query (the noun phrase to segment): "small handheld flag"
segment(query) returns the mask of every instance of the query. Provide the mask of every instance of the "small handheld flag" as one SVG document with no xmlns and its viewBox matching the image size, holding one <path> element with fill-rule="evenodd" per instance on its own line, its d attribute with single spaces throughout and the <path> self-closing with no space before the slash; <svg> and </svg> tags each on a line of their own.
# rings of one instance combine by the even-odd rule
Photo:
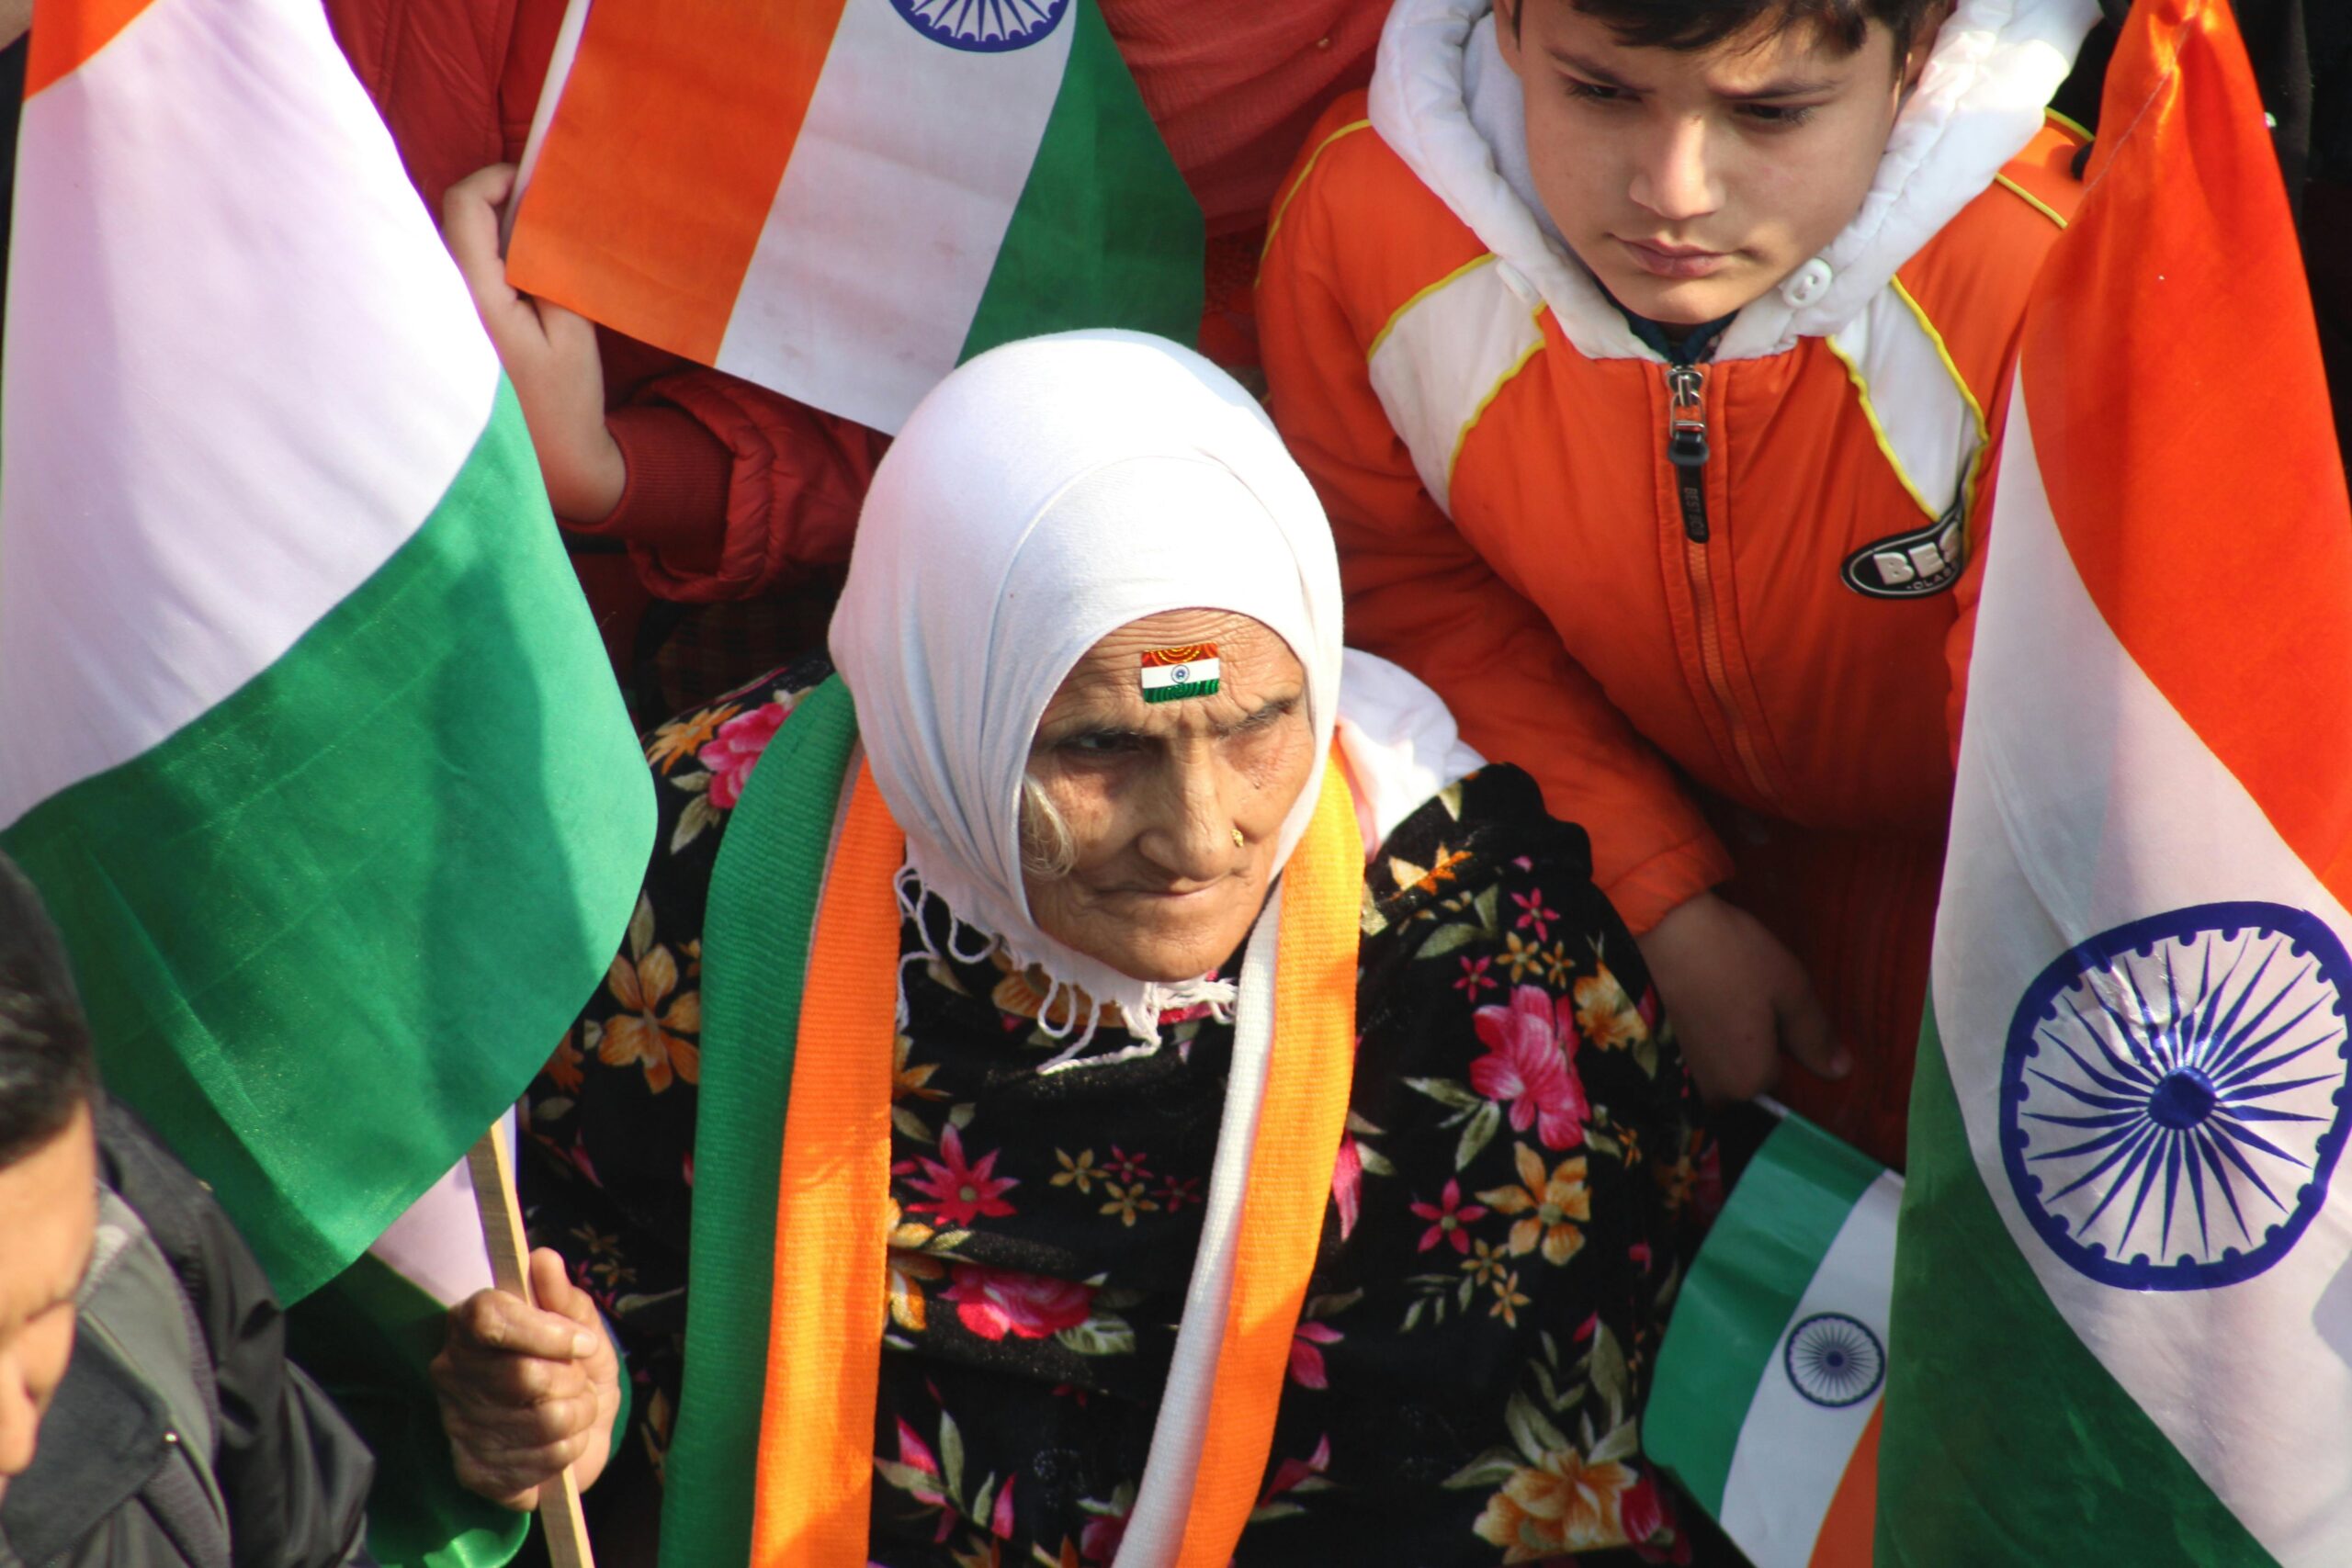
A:
<svg viewBox="0 0 2352 1568">
<path fill-rule="evenodd" d="M 1721 1525 L 1757 1568 L 1870 1568 L 1881 1403 L 1889 1365 L 1889 1324 L 1896 1217 L 1903 1180 L 1793 1114 L 1771 1134 L 1743 1173 L 1682 1286 L 1660 1355 L 1644 1427 L 1646 1449 Z"/>
</svg>

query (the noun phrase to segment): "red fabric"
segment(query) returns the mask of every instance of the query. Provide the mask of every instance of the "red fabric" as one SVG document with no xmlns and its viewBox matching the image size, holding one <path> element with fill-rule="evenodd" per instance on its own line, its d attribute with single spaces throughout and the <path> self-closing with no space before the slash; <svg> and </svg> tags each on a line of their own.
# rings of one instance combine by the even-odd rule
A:
<svg viewBox="0 0 2352 1568">
<path fill-rule="evenodd" d="M 1388 0 L 1102 0 L 1102 13 L 1147 105 L 1205 216 L 1211 237 L 1260 228 L 1291 160 L 1322 108 L 1346 91 L 1368 85 Z"/>
<path fill-rule="evenodd" d="M 757 596 L 788 582 L 809 568 L 845 561 L 856 509 L 886 440 L 876 433 L 609 333 L 600 333 L 610 429 L 628 465 L 628 481 L 613 513 L 572 529 L 625 542 L 639 582 L 658 597 L 701 602 Z M 390 128 L 410 178 L 436 219 L 447 186 L 486 164 L 519 157 L 564 10 L 563 0 L 325 0 L 330 23 L 354 70 Z M 584 574 L 599 619 L 609 626 L 637 618 L 607 574 Z"/>
</svg>

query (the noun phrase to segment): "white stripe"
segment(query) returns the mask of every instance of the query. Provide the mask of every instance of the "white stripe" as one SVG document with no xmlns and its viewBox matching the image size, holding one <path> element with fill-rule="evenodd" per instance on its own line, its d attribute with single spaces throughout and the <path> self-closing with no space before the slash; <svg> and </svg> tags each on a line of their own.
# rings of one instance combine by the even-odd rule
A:
<svg viewBox="0 0 2352 1568">
<path fill-rule="evenodd" d="M 1876 1392 L 1850 1405 L 1827 1408 L 1801 1394 L 1787 1371 L 1789 1340 L 1799 1325 L 1823 1313 L 1844 1314 L 1866 1326 L 1883 1350 L 1888 1341 L 1896 1221 L 1902 1179 L 1888 1171 L 1866 1189 L 1849 1213 L 1787 1324 L 1745 1419 L 1727 1479 L 1720 1523 L 1757 1568 L 1806 1568 L 1824 1519 L 1861 1435 L 1883 1396 L 1883 1376 Z"/>
<path fill-rule="evenodd" d="M 1405 443 L 1429 496 L 1451 516 L 1450 487 L 1453 466 L 1464 440 L 1490 399 L 1543 343 L 1538 299 L 1511 268 L 1489 255 L 1404 306 L 1374 344 L 1369 361 L 1369 377 L 1394 429 Z"/>
<path fill-rule="evenodd" d="M 2000 1066 L 2011 1014 L 2032 978 L 2075 941 L 2155 912 L 2201 902 L 2255 898 L 2303 908 L 2350 938 L 2352 921 L 2110 633 L 2057 534 L 2037 465 L 2033 431 L 2021 384 L 2009 420 L 1998 482 L 1999 506 L 1977 626 L 1933 976 L 1936 1012 L 1977 1167 L 2011 1234 L 2060 1312 L 2222 1499 L 2283 1564 L 2335 1568 L 2352 1560 L 2352 1216 L 2339 1195 L 2291 1251 L 2262 1275 L 2222 1289 L 2137 1292 L 2101 1285 L 2061 1261 L 2027 1222 L 2001 1163 L 1996 1114 Z"/>
<path fill-rule="evenodd" d="M 1882 450 L 1913 500 L 1929 520 L 1940 517 L 1963 498 L 1963 487 L 1986 438 L 1982 414 L 1924 325 L 1891 283 L 1876 294 L 1860 315 L 1826 340 L 1831 351 L 1845 364 L 1862 405 L 1882 443 Z"/>
<path fill-rule="evenodd" d="M 500 372 L 465 291 L 375 114 L 333 40 L 317 0 L 157 0 L 93 59 L 25 105 L 18 162 L 0 439 L 0 826 L 62 789 L 152 748 L 244 684 L 386 560 L 429 513 L 485 427 Z"/>
<path fill-rule="evenodd" d="M 467 1160 L 462 1158 L 424 1193 L 369 1247 L 372 1255 L 443 1305 L 453 1306 L 493 1284 L 484 1232 Z M 516 1117 L 510 1110 L 499 1125 L 512 1150 L 516 1142 Z"/>
<path fill-rule="evenodd" d="M 895 433 L 918 400 L 956 364 L 1045 131 L 1080 18 L 1075 3 L 1045 39 L 1000 53 L 964 52 L 934 41 L 897 14 L 888 0 L 849 0 L 792 155 L 737 299 L 717 360 L 718 367 L 869 426 Z"/>
<path fill-rule="evenodd" d="M 1208 658 L 1180 666 L 1144 666 L 1140 672 L 1142 689 L 1148 691 L 1162 689 L 1178 684 L 1190 684 L 1221 680 L 1221 665 L 1217 658 Z"/>
<path fill-rule="evenodd" d="M 1221 1352 L 1240 1222 L 1273 1043 L 1274 1007 L 1283 890 L 1278 883 L 1246 946 L 1235 1013 L 1235 1034 L 1227 1095 L 1204 1211 L 1203 1231 L 1145 1470 L 1113 1568 L 1165 1568 L 1176 1561 L 1189 1516 Z"/>
</svg>

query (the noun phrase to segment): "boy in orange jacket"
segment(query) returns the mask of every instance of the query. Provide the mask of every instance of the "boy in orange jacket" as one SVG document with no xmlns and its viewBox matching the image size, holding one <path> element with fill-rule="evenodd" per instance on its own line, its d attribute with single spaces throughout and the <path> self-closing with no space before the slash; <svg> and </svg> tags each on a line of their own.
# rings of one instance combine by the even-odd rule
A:
<svg viewBox="0 0 2352 1568">
<path fill-rule="evenodd" d="M 1532 771 L 1555 813 L 1589 829 L 1599 878 L 1637 932 L 1702 1087 L 1721 1098 L 1759 1093 L 1795 1057 L 1785 1098 L 1880 1157 L 1900 1163 L 1989 487 L 2030 282 L 2075 201 L 2077 135 L 2043 111 L 2098 13 L 2094 0 L 1397 0 L 1372 88 L 1326 113 L 1277 204 L 1258 299 L 1274 418 L 1323 495 L 1340 542 L 1351 642 L 1400 660 L 1446 696 L 1472 746 Z"/>
</svg>

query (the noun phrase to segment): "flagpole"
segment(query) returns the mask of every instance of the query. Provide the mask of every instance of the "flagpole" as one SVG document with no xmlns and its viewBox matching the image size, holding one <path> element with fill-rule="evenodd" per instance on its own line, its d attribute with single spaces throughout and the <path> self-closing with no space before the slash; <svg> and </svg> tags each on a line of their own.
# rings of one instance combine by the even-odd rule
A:
<svg viewBox="0 0 2352 1568">
<path fill-rule="evenodd" d="M 509 1145 L 503 1122 L 494 1124 L 469 1151 L 468 1164 L 495 1285 L 536 1306 L 528 1269 L 529 1248 L 520 1212 Z M 594 1568 L 579 1486 L 571 1467 L 565 1468 L 555 1482 L 542 1486 L 538 1511 L 552 1568 Z"/>
<path fill-rule="evenodd" d="M 500 220 L 500 253 L 503 257 L 507 248 L 523 196 L 533 176 L 556 107 L 573 64 L 591 0 L 569 0 L 522 151 L 513 188 Z"/>
</svg>

